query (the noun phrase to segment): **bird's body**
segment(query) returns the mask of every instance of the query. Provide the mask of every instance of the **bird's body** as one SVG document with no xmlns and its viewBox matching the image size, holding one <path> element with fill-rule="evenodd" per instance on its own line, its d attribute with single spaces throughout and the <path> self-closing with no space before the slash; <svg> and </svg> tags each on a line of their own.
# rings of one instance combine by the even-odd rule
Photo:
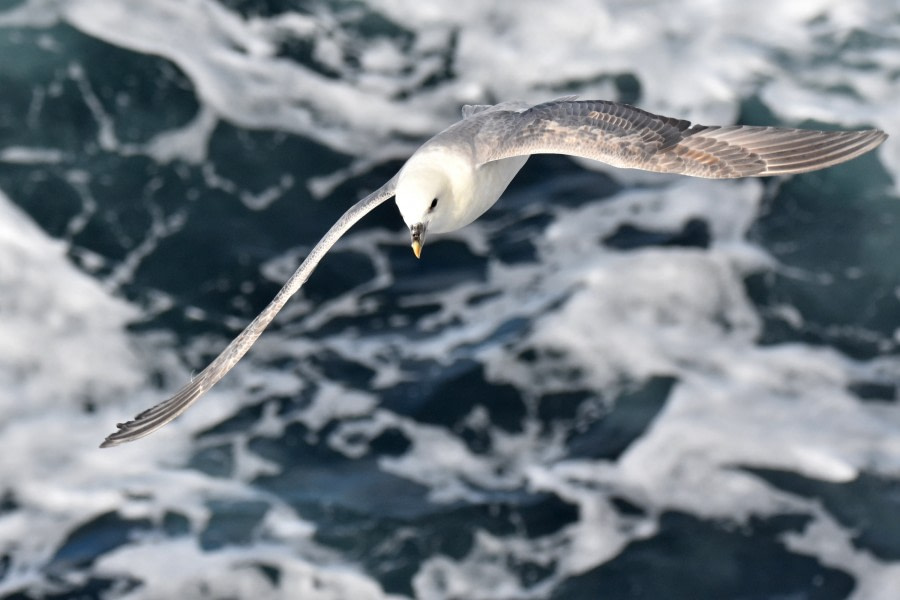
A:
<svg viewBox="0 0 900 600">
<path fill-rule="evenodd" d="M 460 153 L 436 145 L 431 147 L 425 146 L 415 153 L 399 172 L 397 188 L 398 207 L 406 223 L 416 223 L 416 200 L 421 197 L 421 190 L 434 190 L 426 193 L 429 200 L 440 198 L 440 211 L 436 211 L 428 227 L 430 233 L 443 233 L 453 231 L 472 222 L 494 205 L 518 172 L 524 165 L 528 157 L 512 157 L 488 163 L 479 167 L 474 166 L 471 161 L 461 157 Z M 407 189 L 413 194 L 410 201 L 405 201 Z M 434 168 L 434 164 L 440 165 L 439 171 Z"/>
<path fill-rule="evenodd" d="M 621 167 L 710 178 L 784 175 L 816 170 L 844 162 L 874 149 L 888 136 L 879 130 L 827 131 L 765 127 L 692 125 L 688 121 L 656 115 L 628 105 L 612 102 L 565 98 L 532 106 L 520 102 L 463 107 L 463 119 L 438 134 L 421 146 L 391 180 L 349 209 L 322 238 L 268 306 L 218 356 L 208 367 L 170 399 L 139 414 L 135 419 L 123 424 L 102 443 L 105 447 L 131 441 L 152 433 L 182 413 L 238 362 L 287 301 L 304 284 L 320 260 L 345 232 L 368 212 L 394 195 L 399 209 L 411 233 L 414 253 L 419 256 L 427 233 L 450 232 L 471 223 L 495 203 L 531 154 L 552 153 L 583 157 Z"/>
<path fill-rule="evenodd" d="M 408 226 L 416 222 L 419 199 L 425 197 L 431 200 L 439 198 L 440 210 L 434 210 L 427 230 L 433 233 L 443 233 L 456 230 L 472 222 L 493 206 L 528 159 L 528 155 L 510 157 L 478 165 L 477 145 L 473 141 L 491 121 L 491 114 L 518 112 L 526 106 L 515 102 L 492 106 L 467 106 L 463 112 L 464 118 L 433 137 L 420 147 L 408 160 L 398 174 L 397 205 Z"/>
</svg>

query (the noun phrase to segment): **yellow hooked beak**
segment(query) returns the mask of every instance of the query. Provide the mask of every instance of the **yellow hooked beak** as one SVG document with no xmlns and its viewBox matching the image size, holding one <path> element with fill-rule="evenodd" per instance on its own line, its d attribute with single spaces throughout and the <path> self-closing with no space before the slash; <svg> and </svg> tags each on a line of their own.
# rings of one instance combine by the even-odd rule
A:
<svg viewBox="0 0 900 600">
<path fill-rule="evenodd" d="M 410 227 L 411 237 L 412 241 L 411 245 L 414 253 L 417 259 L 420 258 L 422 249 L 424 242 L 425 224 L 419 223 Z"/>
</svg>

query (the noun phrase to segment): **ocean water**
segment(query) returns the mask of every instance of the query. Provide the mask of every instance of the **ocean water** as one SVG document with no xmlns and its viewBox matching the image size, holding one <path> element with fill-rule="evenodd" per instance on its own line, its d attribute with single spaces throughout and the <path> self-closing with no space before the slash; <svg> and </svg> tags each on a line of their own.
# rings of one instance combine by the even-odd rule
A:
<svg viewBox="0 0 900 600">
<path fill-rule="evenodd" d="M 12 598 L 594 599 L 598 598 L 893 599 L 900 597 L 900 86 L 900 9 L 893 0 L 760 2 L 582 0 L 532 1 L 1 0 L 0 5 L 0 597 Z M 787 179 L 708 181 L 626 171 L 560 157 L 533 157 L 495 208 L 461 232 L 430 238 L 418 262 L 392 201 L 373 212 L 337 247 L 235 370 L 183 417 L 147 439 L 105 451 L 96 447 L 115 425 L 173 392 L 198 371 L 265 305 L 323 232 L 354 201 L 389 178 L 421 141 L 458 119 L 461 105 L 519 99 L 537 102 L 568 94 L 619 100 L 697 122 L 885 129 L 892 137 L 874 153 L 839 167 Z"/>
</svg>

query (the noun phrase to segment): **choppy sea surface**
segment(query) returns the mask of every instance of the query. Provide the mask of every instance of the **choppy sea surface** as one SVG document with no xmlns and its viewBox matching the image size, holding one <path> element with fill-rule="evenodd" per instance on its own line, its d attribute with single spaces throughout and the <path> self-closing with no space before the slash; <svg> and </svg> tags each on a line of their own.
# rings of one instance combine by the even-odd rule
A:
<svg viewBox="0 0 900 600">
<path fill-rule="evenodd" d="M 894 599 L 900 597 L 900 10 L 894 0 L 759 2 L 581 0 L 529 1 L 1 0 L 0 5 L 0 597 L 11 598 L 595 599 L 599 598 Z M 519 99 L 537 102 L 568 94 L 619 100 L 696 122 L 885 129 L 892 137 L 877 151 L 843 166 L 787 179 L 708 181 L 623 171 L 560 157 L 534 157 L 495 208 L 459 233 L 431 237 L 417 262 L 395 205 L 386 202 L 343 240 L 238 367 L 186 415 L 149 438 L 107 451 L 96 447 L 115 425 L 175 391 L 214 356 L 268 301 L 338 214 L 390 177 L 417 145 L 458 118 L 461 105 Z"/>
</svg>

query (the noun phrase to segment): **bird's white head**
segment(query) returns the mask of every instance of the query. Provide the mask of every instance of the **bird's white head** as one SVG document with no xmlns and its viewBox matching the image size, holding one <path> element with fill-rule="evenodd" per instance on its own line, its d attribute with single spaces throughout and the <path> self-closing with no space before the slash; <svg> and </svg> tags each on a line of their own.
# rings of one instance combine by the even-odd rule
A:
<svg viewBox="0 0 900 600">
<path fill-rule="evenodd" d="M 455 229 L 452 225 L 452 214 L 453 192 L 450 175 L 438 164 L 412 164 L 411 160 L 400 174 L 395 193 L 395 200 L 403 218 L 410 231 L 413 250 L 417 258 L 421 255 L 421 250 L 425 240 L 426 231 L 443 232 Z"/>
</svg>

